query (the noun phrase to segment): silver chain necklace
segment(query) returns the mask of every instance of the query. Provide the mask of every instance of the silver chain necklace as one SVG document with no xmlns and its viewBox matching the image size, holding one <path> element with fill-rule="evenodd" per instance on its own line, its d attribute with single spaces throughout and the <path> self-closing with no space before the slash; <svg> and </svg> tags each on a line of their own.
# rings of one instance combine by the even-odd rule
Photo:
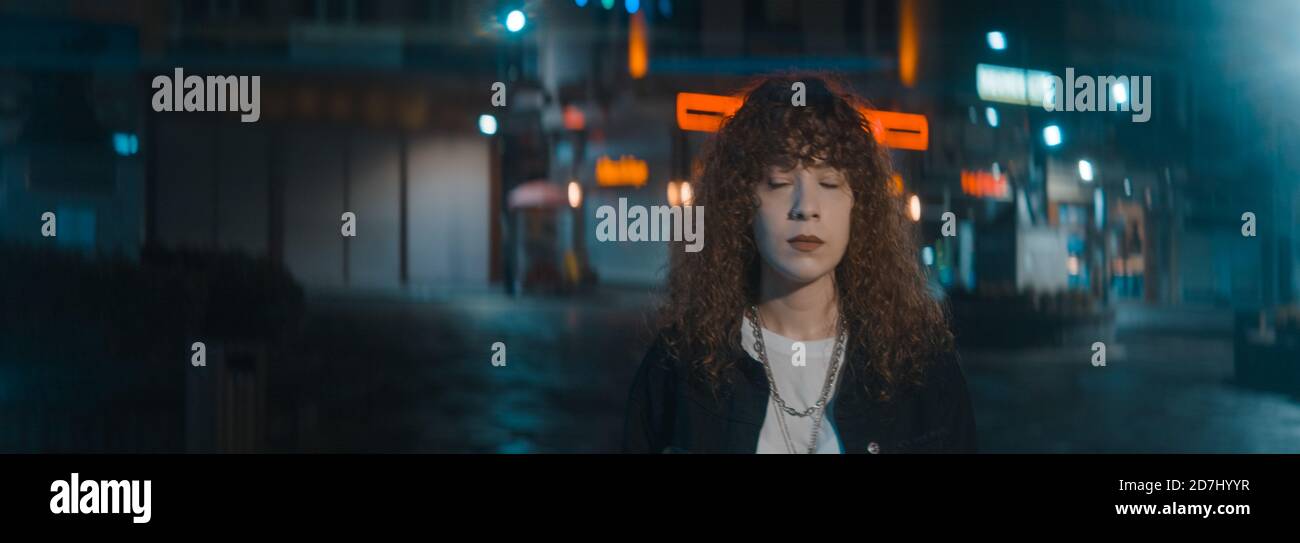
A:
<svg viewBox="0 0 1300 543">
<path fill-rule="evenodd" d="M 762 334 L 762 328 L 756 305 L 751 305 L 747 314 L 754 332 L 754 349 L 758 353 L 767 377 L 770 393 L 778 408 L 778 422 L 789 453 L 796 452 L 782 413 L 798 417 L 807 417 L 815 414 L 810 446 L 807 452 L 811 454 L 816 452 L 819 431 L 821 423 L 824 419 L 824 407 L 829 399 L 841 362 L 847 331 L 842 314 L 837 320 L 837 331 L 835 345 L 826 379 L 819 398 L 815 404 L 802 411 L 798 411 L 788 406 L 778 393 L 774 376 L 767 357 Z"/>
</svg>

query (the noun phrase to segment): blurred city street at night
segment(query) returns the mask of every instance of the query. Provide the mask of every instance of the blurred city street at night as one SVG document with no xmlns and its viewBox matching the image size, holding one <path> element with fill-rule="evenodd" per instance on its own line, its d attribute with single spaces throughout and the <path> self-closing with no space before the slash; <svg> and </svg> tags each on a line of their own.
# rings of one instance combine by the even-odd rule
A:
<svg viewBox="0 0 1300 543">
<path fill-rule="evenodd" d="M 881 150 L 893 169 L 860 181 L 896 210 L 907 250 L 951 318 L 985 452 L 1300 452 L 1300 107 L 1300 2 L 1192 0 L 640 0 L 0 0 L 0 452 L 401 452 L 554 453 L 618 451 L 632 376 L 650 344 L 670 258 L 736 239 L 670 225 L 641 240 L 600 230 L 610 211 L 696 211 L 706 144 L 747 99 L 746 86 L 763 75 L 827 78 L 867 100 L 841 110 L 864 145 Z"/>
</svg>

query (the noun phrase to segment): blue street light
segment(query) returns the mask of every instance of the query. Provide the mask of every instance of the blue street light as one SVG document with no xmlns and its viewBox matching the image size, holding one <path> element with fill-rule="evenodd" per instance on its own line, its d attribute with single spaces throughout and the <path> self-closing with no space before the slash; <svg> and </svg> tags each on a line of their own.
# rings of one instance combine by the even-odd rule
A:
<svg viewBox="0 0 1300 543">
<path fill-rule="evenodd" d="M 135 134 L 129 133 L 117 132 L 112 135 L 113 149 L 120 156 L 130 156 L 138 153 L 138 138 Z"/>
<path fill-rule="evenodd" d="M 986 107 L 985 112 L 986 120 L 990 126 L 996 128 L 999 124 L 999 117 L 998 113 L 996 109 L 992 107 Z"/>
<path fill-rule="evenodd" d="M 986 39 L 990 48 L 996 51 L 1003 51 L 1006 47 L 1006 39 L 1004 34 L 999 31 L 993 31 L 986 34 Z"/>
<path fill-rule="evenodd" d="M 1094 179 L 1094 174 L 1092 164 L 1087 160 L 1080 160 L 1078 163 L 1078 169 L 1080 178 L 1086 182 L 1092 182 Z"/>
<path fill-rule="evenodd" d="M 484 114 L 479 117 L 478 123 L 480 132 L 486 135 L 494 135 L 497 131 L 498 126 L 496 118 L 489 114 Z"/>
<path fill-rule="evenodd" d="M 630 14 L 635 14 L 639 8 L 640 4 L 640 0 L 625 0 L 625 7 L 626 11 Z"/>
<path fill-rule="evenodd" d="M 1104 190 L 1100 187 L 1097 187 L 1094 192 L 1094 221 L 1098 229 L 1104 229 L 1105 225 L 1106 211 Z"/>
<path fill-rule="evenodd" d="M 1128 94 L 1127 87 L 1123 82 L 1118 82 L 1111 86 L 1111 91 L 1112 101 L 1116 104 L 1125 104 L 1128 100 Z"/>
<path fill-rule="evenodd" d="M 513 10 L 506 16 L 506 28 L 511 32 L 518 32 L 523 29 L 526 24 L 526 16 L 519 10 Z"/>
<path fill-rule="evenodd" d="M 1062 135 L 1060 127 L 1054 124 L 1048 126 L 1043 129 L 1043 136 L 1045 144 L 1050 147 L 1054 147 L 1060 145 L 1062 142 Z"/>
</svg>

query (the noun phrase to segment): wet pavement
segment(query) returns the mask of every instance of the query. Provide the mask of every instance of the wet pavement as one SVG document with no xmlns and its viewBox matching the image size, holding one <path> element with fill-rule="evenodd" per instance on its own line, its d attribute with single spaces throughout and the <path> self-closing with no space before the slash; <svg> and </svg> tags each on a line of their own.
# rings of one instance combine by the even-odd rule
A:
<svg viewBox="0 0 1300 543">
<path fill-rule="evenodd" d="M 650 339 L 648 322 L 651 297 L 643 292 L 607 290 L 582 298 L 510 298 L 492 291 L 370 295 L 313 293 L 309 298 L 309 319 L 293 359 L 273 371 L 270 388 L 269 449 L 284 451 L 357 452 L 597 452 L 617 450 L 629 381 Z M 1119 307 L 1118 328 L 1107 340 L 1107 365 L 1094 368 L 1090 341 L 1083 337 L 1057 348 L 962 352 L 984 450 L 999 452 L 1300 452 L 1300 399 L 1233 384 L 1231 328 L 1227 311 Z M 506 365 L 492 366 L 494 342 L 506 345 Z"/>
<path fill-rule="evenodd" d="M 1090 342 L 1071 347 L 1013 352 L 965 353 L 966 368 L 976 410 L 983 450 L 995 452 L 1204 452 L 1209 453 L 1300 452 L 1300 398 L 1239 386 L 1233 382 L 1233 357 L 1231 336 L 1195 331 L 1121 331 L 1107 346 L 1107 366 L 1092 366 Z"/>
<path fill-rule="evenodd" d="M 619 445 L 624 405 L 632 375 L 649 341 L 649 298 L 643 293 L 610 291 L 583 298 L 511 298 L 495 292 L 444 293 L 432 295 L 360 297 L 348 294 L 313 295 L 305 341 L 296 350 L 299 359 L 274 378 L 271 393 L 281 408 L 272 407 L 271 447 L 281 450 L 387 452 L 391 451 L 504 452 L 512 453 L 617 451 Z M 505 344 L 505 365 L 493 366 L 493 343 Z"/>
</svg>

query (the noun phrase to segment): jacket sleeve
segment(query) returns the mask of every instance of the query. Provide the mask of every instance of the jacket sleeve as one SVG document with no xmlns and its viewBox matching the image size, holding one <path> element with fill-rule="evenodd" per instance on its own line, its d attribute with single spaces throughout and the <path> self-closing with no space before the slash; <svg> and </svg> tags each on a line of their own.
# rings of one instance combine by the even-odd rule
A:
<svg viewBox="0 0 1300 543">
<path fill-rule="evenodd" d="M 961 365 L 959 355 L 954 351 L 950 351 L 940 362 L 936 369 L 935 382 L 931 389 L 933 396 L 933 404 L 938 406 L 937 412 L 942 424 L 949 429 L 942 448 L 943 452 L 964 453 L 973 453 L 978 452 L 977 432 L 972 403 L 964 371 Z"/>
<path fill-rule="evenodd" d="M 674 375 L 672 364 L 662 334 L 656 339 L 643 359 L 635 375 L 626 407 L 622 451 L 630 453 L 661 453 L 668 445 L 673 417 Z"/>
<path fill-rule="evenodd" d="M 971 402 L 970 387 L 966 385 L 966 372 L 962 368 L 961 359 L 955 350 L 950 358 L 950 375 L 949 398 L 953 405 L 949 420 L 953 427 L 952 452 L 979 452 L 979 439 L 975 427 L 975 409 Z"/>
</svg>

